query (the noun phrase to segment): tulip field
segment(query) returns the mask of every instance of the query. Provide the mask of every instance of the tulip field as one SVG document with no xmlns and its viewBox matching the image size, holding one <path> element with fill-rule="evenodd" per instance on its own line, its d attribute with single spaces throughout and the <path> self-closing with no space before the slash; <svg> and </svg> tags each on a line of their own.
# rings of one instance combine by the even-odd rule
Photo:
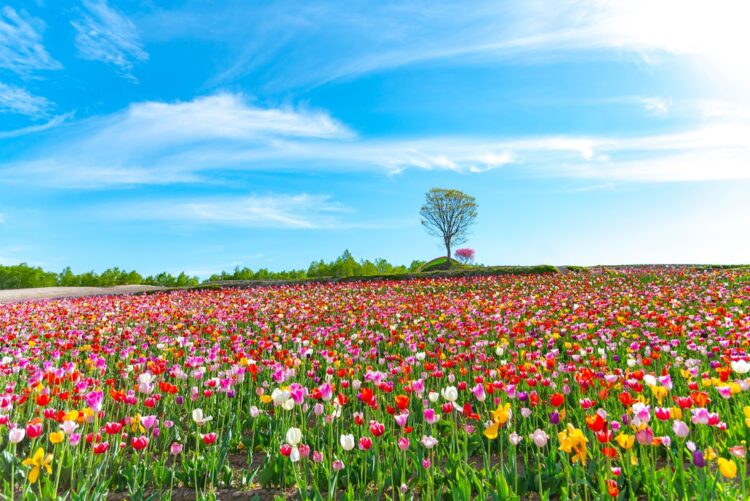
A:
<svg viewBox="0 0 750 501">
<path fill-rule="evenodd" d="M 750 424 L 750 271 L 652 267 L 584 272 L 289 285 L 237 289 L 177 291 L 135 296 L 112 296 L 0 304 L 0 493 L 7 499 L 268 499 L 276 497 L 303 499 L 746 499 L 750 494 L 746 460 Z"/>
</svg>

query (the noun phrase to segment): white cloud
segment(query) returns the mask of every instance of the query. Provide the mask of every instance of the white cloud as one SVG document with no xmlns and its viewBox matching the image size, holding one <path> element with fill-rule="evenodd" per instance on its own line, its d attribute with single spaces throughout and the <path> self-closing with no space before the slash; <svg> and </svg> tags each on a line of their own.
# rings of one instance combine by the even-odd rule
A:
<svg viewBox="0 0 750 501">
<path fill-rule="evenodd" d="M 25 115 L 32 117 L 44 117 L 53 106 L 50 101 L 43 97 L 34 95 L 22 88 L 0 82 L 0 113 L 15 113 Z"/>
<path fill-rule="evenodd" d="M 262 108 L 251 105 L 243 96 L 234 94 L 218 94 L 185 102 L 168 103 L 158 102 L 137 103 L 122 112 L 72 123 L 59 131 L 58 138 L 48 144 L 40 144 L 38 150 L 29 152 L 26 157 L 0 166 L 0 180 L 13 181 L 32 179 L 41 184 L 75 187 L 95 188 L 103 186 L 197 182 L 201 171 L 221 169 L 233 166 L 232 156 L 238 151 L 253 151 L 270 159 L 292 139 L 298 141 L 287 148 L 302 147 L 309 140 L 352 139 L 353 133 L 326 113 L 292 108 Z"/>
<path fill-rule="evenodd" d="M 750 126 L 741 122 L 721 121 L 677 133 L 632 136 L 428 137 L 409 139 L 360 138 L 324 112 L 251 106 L 241 95 L 221 94 L 178 103 L 147 102 L 135 104 L 123 112 L 59 126 L 55 133 L 38 141 L 35 148 L 10 163 L 0 164 L 0 181 L 39 184 L 58 187 L 99 188 L 109 186 L 190 183 L 221 183 L 224 176 L 246 170 L 325 171 L 380 170 L 393 175 L 406 169 L 447 170 L 462 173 L 479 173 L 494 169 L 512 169 L 514 175 L 600 179 L 609 181 L 668 182 L 750 178 Z"/>
<path fill-rule="evenodd" d="M 142 220 L 192 224 L 218 225 L 240 227 L 305 229 L 331 228 L 340 226 L 339 215 L 349 211 L 346 207 L 333 201 L 327 196 L 303 194 L 296 195 L 277 195 L 234 197 L 214 197 L 179 200 L 164 200 L 152 202 L 130 203 L 126 205 L 107 207 L 104 212 L 110 217 L 132 220 Z"/>
<path fill-rule="evenodd" d="M 669 113 L 671 105 L 671 99 L 659 98 L 655 97 L 640 98 L 640 102 L 646 111 L 655 116 L 660 117 L 666 117 Z"/>
<path fill-rule="evenodd" d="M 716 150 L 674 154 L 636 160 L 618 160 L 599 163 L 579 164 L 566 167 L 560 174 L 574 177 L 637 182 L 688 182 L 711 181 L 744 180 L 750 179 L 750 150 L 741 151 L 721 149 Z"/>
<path fill-rule="evenodd" d="M 667 56 L 677 54 L 695 57 L 728 75 L 750 76 L 750 69 L 743 63 L 746 47 L 750 46 L 750 31 L 746 27 L 750 6 L 745 0 L 720 0 L 713 2 L 670 0 L 578 0 L 499 2 L 495 0 L 475 0 L 468 9 L 464 3 L 433 0 L 411 0 L 407 2 L 344 3 L 328 1 L 302 3 L 281 1 L 250 6 L 243 2 L 228 2 L 218 7 L 211 3 L 189 2 L 174 10 L 159 9 L 141 19 L 150 37 L 157 39 L 192 37 L 224 42 L 231 63 L 213 81 L 229 81 L 244 74 L 260 73 L 262 80 L 279 87 L 312 85 L 405 66 L 447 60 L 461 64 L 497 59 L 531 62 L 553 58 L 633 58 L 651 64 Z M 252 29 L 248 29 L 246 19 L 252 19 Z"/>
<path fill-rule="evenodd" d="M 0 139 L 4 139 L 18 137 L 26 135 L 45 131 L 51 129 L 60 125 L 69 119 L 73 117 L 73 113 L 66 113 L 66 114 L 55 116 L 45 123 L 42 124 L 29 126 L 13 130 L 4 131 L 0 131 Z"/>
<path fill-rule="evenodd" d="M 694 103 L 694 108 L 702 118 L 708 121 L 720 121 L 742 123 L 746 123 L 750 122 L 750 103 L 742 101 L 732 101 L 716 99 L 709 99 L 705 100 L 700 100 Z"/>
<path fill-rule="evenodd" d="M 637 54 L 646 63 L 658 62 L 661 55 L 677 54 L 697 57 L 728 75 L 742 77 L 747 84 L 750 72 L 742 62 L 750 42 L 746 21 L 750 16 L 750 4 L 744 0 L 722 0 L 712 3 L 675 0 L 593 0 L 579 1 L 570 0 L 554 2 L 520 2 L 512 7 L 491 2 L 478 4 L 470 13 L 444 9 L 439 21 L 451 26 L 451 30 L 431 29 L 437 27 L 432 16 L 425 16 L 417 40 L 399 40 L 407 43 L 388 50 L 378 50 L 343 65 L 329 79 L 341 78 L 383 69 L 442 59 L 501 58 L 523 57 L 526 62 L 533 61 L 535 57 L 548 58 L 583 57 L 587 53 L 600 55 L 600 51 Z"/>
<path fill-rule="evenodd" d="M 71 22 L 76 31 L 75 43 L 81 57 L 85 59 L 99 61 L 117 66 L 128 76 L 135 62 L 140 62 L 148 60 L 148 53 L 145 51 L 135 24 L 119 12 L 108 5 L 106 0 L 84 0 L 83 4 L 86 10 L 80 19 Z"/>
<path fill-rule="evenodd" d="M 42 33 L 45 27 L 44 23 L 40 20 L 27 15 L 24 11 L 18 12 L 11 7 L 7 6 L 0 10 L 0 68 L 4 68 L 24 76 L 40 70 L 54 70 L 62 67 L 60 63 L 52 58 L 42 44 Z"/>
</svg>

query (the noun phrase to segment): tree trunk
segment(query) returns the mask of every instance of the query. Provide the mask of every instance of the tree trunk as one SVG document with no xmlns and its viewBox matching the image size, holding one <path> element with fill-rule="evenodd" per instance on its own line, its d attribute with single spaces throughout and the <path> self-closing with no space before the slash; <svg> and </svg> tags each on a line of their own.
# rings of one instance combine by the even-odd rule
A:
<svg viewBox="0 0 750 501">
<path fill-rule="evenodd" d="M 451 254 L 450 243 L 446 243 L 447 261 L 447 268 L 450 269 L 451 267 Z"/>
</svg>

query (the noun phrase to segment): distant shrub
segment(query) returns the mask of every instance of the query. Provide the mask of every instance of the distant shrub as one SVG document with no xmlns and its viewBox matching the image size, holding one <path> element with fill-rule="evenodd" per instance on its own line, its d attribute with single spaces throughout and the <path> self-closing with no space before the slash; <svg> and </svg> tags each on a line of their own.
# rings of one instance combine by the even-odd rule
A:
<svg viewBox="0 0 750 501">
<path fill-rule="evenodd" d="M 470 248 L 461 248 L 456 250 L 454 254 L 457 260 L 464 264 L 468 264 L 473 262 L 475 255 L 475 251 Z"/>
</svg>

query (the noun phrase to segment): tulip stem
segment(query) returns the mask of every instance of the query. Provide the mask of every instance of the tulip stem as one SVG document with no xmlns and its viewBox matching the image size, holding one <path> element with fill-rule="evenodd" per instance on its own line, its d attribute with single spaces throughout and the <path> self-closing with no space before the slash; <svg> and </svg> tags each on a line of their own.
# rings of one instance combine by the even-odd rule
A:
<svg viewBox="0 0 750 501">
<path fill-rule="evenodd" d="M 536 453 L 537 461 L 537 476 L 539 492 L 540 498 L 544 499 L 544 493 L 542 483 L 542 471 L 541 456 L 540 451 L 538 446 Z"/>
<path fill-rule="evenodd" d="M 11 467 L 10 490 L 10 499 L 13 500 L 15 499 L 15 465 L 16 459 L 15 455 L 16 451 L 16 445 L 14 442 L 11 447 L 12 451 L 12 456 L 13 460 L 11 462 Z"/>
<path fill-rule="evenodd" d="M 197 500 L 199 499 L 198 478 L 198 458 L 200 438 L 200 434 L 197 428 L 196 430 L 195 446 L 193 467 L 194 479 L 195 499 Z"/>
</svg>

